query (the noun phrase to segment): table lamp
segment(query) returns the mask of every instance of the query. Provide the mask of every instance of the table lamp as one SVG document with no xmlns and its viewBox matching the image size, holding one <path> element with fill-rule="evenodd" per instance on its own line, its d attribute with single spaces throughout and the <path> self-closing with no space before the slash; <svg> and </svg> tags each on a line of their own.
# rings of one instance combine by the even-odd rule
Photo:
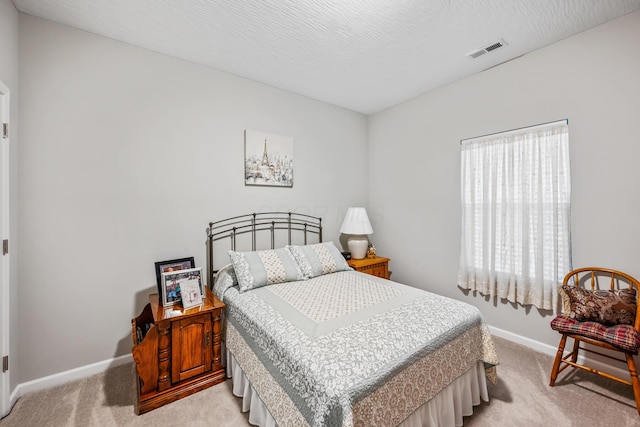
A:
<svg viewBox="0 0 640 427">
<path fill-rule="evenodd" d="M 362 207 L 350 207 L 347 212 L 340 230 L 341 234 L 351 234 L 347 241 L 347 245 L 353 259 L 362 259 L 366 257 L 369 242 L 367 236 L 368 234 L 372 234 L 373 232 L 366 210 Z"/>
</svg>

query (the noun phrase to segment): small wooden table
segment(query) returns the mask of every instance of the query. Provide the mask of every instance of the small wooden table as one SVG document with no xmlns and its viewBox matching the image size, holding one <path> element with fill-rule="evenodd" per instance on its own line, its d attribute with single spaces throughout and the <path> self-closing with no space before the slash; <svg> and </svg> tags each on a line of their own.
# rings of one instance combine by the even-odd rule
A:
<svg viewBox="0 0 640 427">
<path fill-rule="evenodd" d="M 383 278 L 389 279 L 388 261 L 389 263 L 390 259 L 388 258 L 380 257 L 375 257 L 371 258 L 357 259 L 352 259 L 347 261 L 349 265 L 357 271 Z"/>
<path fill-rule="evenodd" d="M 164 307 L 159 304 L 158 294 L 150 294 L 148 303 L 141 314 L 132 320 L 132 332 L 134 345 L 132 352 L 137 374 L 137 402 L 136 413 L 141 414 L 149 411 L 202 390 L 225 380 L 225 372 L 222 365 L 221 350 L 221 318 L 225 305 L 207 288 L 202 305 L 184 310 L 181 304 Z"/>
</svg>

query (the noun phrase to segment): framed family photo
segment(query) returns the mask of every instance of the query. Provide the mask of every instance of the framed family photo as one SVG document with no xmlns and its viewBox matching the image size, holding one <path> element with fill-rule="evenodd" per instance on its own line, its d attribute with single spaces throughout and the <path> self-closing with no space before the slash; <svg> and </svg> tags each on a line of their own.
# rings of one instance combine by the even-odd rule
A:
<svg viewBox="0 0 640 427">
<path fill-rule="evenodd" d="M 185 257 L 187 258 L 182 258 L 170 260 L 155 262 L 155 271 L 157 283 L 158 294 L 161 299 L 162 296 L 162 289 L 161 285 L 162 273 L 172 272 L 177 271 L 194 268 L 195 268 L 194 257 Z"/>
<path fill-rule="evenodd" d="M 170 306 L 182 302 L 182 287 L 186 285 L 188 288 L 194 285 L 190 284 L 186 284 L 194 281 L 197 285 L 201 299 L 204 295 L 204 290 L 202 276 L 202 267 L 194 268 L 161 273 L 161 300 L 163 306 Z"/>
<path fill-rule="evenodd" d="M 278 135 L 247 129 L 245 132 L 245 172 L 244 177 L 246 186 L 260 186 L 293 187 L 293 171 L 294 167 L 293 156 L 293 137 Z"/>
</svg>

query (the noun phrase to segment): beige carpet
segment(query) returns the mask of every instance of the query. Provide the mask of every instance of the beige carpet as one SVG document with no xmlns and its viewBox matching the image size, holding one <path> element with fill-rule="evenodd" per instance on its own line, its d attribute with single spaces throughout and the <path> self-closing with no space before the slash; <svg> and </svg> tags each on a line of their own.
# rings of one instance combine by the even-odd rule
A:
<svg viewBox="0 0 640 427">
<path fill-rule="evenodd" d="M 578 426 L 583 427 L 606 426 L 640 426 L 640 417 L 636 410 L 631 388 L 587 373 L 562 374 L 553 389 L 547 385 L 552 358 L 503 339 L 495 338 L 496 345 L 501 364 L 498 369 L 499 382 L 489 387 L 490 402 L 476 407 L 473 416 L 465 418 L 465 427 L 494 426 Z M 58 426 L 206 426 L 223 427 L 248 426 L 247 415 L 240 412 L 240 400 L 230 393 L 230 380 L 198 393 L 140 416 L 134 414 L 134 394 L 133 365 L 127 364 L 94 376 L 49 389 L 25 395 L 19 399 L 9 415 L 0 421 L 0 427 Z"/>
</svg>

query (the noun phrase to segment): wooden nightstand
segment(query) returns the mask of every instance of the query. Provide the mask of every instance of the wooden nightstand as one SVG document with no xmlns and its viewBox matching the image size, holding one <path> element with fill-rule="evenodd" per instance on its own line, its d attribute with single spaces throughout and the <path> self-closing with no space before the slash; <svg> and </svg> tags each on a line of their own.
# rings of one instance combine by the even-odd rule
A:
<svg viewBox="0 0 640 427">
<path fill-rule="evenodd" d="M 379 257 L 370 258 L 358 259 L 347 260 L 349 266 L 353 268 L 357 271 L 383 278 L 389 279 L 388 263 L 390 260 L 389 258 Z"/>
<path fill-rule="evenodd" d="M 225 306 L 207 287 L 202 306 L 183 310 L 180 304 L 163 308 L 159 303 L 158 294 L 151 294 L 147 305 L 137 318 L 132 319 L 132 332 L 134 345 L 132 352 L 136 367 L 137 397 L 136 413 L 141 414 L 187 396 L 225 380 L 225 371 L 222 364 L 221 351 L 221 316 Z"/>
</svg>

